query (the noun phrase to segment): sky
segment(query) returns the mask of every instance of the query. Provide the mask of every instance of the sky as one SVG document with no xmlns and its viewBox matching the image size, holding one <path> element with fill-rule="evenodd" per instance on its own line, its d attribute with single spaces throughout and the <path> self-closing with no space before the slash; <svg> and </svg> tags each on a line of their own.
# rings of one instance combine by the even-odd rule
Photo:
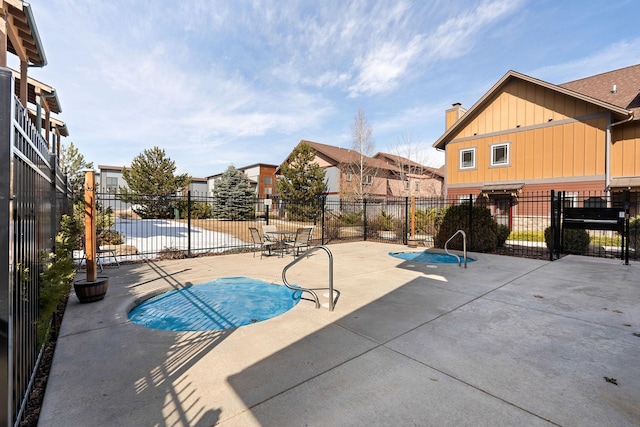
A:
<svg viewBox="0 0 640 427">
<path fill-rule="evenodd" d="M 468 109 L 511 69 L 550 83 L 557 84 L 640 63 L 640 3 L 636 0 L 488 0 L 484 1 L 254 0 L 29 0 L 48 62 L 44 68 L 29 68 L 29 76 L 55 88 L 63 110 L 57 118 L 67 123 L 70 134 L 62 143 L 73 143 L 93 165 L 126 166 L 146 149 L 160 146 L 177 165 L 177 172 L 203 178 L 223 172 L 230 165 L 242 167 L 258 163 L 279 165 L 302 139 L 351 149 L 355 115 L 362 109 L 371 127 L 376 151 L 404 154 L 407 141 L 420 150 L 413 159 L 436 168 L 444 163 L 444 154 L 431 147 L 444 131 L 445 110 L 458 101 Z M 9 67 L 18 68 L 17 58 L 8 54 Z"/>
</svg>

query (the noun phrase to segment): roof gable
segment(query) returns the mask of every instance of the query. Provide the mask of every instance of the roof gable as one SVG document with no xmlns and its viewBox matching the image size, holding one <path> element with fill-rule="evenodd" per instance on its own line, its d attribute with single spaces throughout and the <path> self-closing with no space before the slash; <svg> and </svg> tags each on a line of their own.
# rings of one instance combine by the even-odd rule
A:
<svg viewBox="0 0 640 427">
<path fill-rule="evenodd" d="M 573 90 L 536 79 L 514 71 L 509 71 L 443 134 L 432 146 L 437 149 L 444 149 L 446 145 L 460 129 L 467 124 L 481 111 L 488 105 L 495 96 L 505 88 L 505 86 L 514 80 L 520 80 L 565 95 L 578 99 L 598 107 L 611 111 L 618 120 L 622 120 L 628 118 L 632 113 L 630 110 Z"/>
</svg>

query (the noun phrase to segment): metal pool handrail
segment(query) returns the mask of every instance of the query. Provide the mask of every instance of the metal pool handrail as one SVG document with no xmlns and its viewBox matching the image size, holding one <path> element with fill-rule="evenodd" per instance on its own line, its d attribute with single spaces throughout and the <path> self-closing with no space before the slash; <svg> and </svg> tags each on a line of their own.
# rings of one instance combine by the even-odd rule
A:
<svg viewBox="0 0 640 427">
<path fill-rule="evenodd" d="M 447 254 L 454 256 L 458 259 L 458 265 L 461 266 L 461 262 L 460 257 L 456 254 L 450 253 L 447 248 L 448 243 L 455 237 L 459 234 L 462 234 L 463 238 L 463 250 L 464 264 L 464 268 L 467 268 L 467 260 L 466 239 L 466 235 L 464 231 L 460 229 L 455 232 L 447 241 L 444 246 L 444 249 Z"/>
<path fill-rule="evenodd" d="M 282 278 L 284 285 L 290 289 L 303 292 L 308 292 L 313 296 L 313 300 L 316 304 L 316 309 L 320 308 L 320 304 L 319 299 L 315 291 L 318 290 L 329 289 L 329 310 L 333 311 L 340 295 L 339 291 L 335 289 L 336 296 L 334 300 L 333 277 L 333 257 L 331 252 L 324 244 L 310 248 L 293 261 L 286 266 L 284 268 L 282 272 Z M 286 278 L 286 273 L 289 268 L 293 266 L 312 253 L 320 249 L 324 250 L 327 254 L 329 258 L 329 288 L 304 288 L 297 285 L 290 285 Z"/>
</svg>

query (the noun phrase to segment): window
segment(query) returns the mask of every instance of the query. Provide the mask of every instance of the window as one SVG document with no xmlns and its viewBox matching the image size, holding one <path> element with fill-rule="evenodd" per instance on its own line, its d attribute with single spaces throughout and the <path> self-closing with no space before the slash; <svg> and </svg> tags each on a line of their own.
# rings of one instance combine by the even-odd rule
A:
<svg viewBox="0 0 640 427">
<path fill-rule="evenodd" d="M 347 173 L 346 176 L 346 180 L 347 182 L 351 182 L 352 178 L 352 174 L 351 173 Z"/>
<path fill-rule="evenodd" d="M 415 184 L 415 191 L 419 191 L 420 189 L 420 185 L 419 181 L 416 181 Z"/>
<path fill-rule="evenodd" d="M 509 143 L 501 143 L 499 144 L 495 144 L 491 146 L 491 166 L 509 165 Z"/>
<path fill-rule="evenodd" d="M 118 179 L 115 177 L 107 177 L 106 179 L 106 183 L 107 191 L 113 193 L 117 192 L 118 188 Z"/>
<path fill-rule="evenodd" d="M 373 175 L 365 175 L 363 178 L 363 184 L 368 185 L 372 185 L 373 183 Z"/>
<path fill-rule="evenodd" d="M 269 185 L 272 184 L 272 178 L 270 177 L 264 177 L 264 183 L 265 185 Z"/>
<path fill-rule="evenodd" d="M 405 189 L 408 190 L 410 189 L 410 181 L 405 181 Z"/>
<path fill-rule="evenodd" d="M 476 148 L 466 149 L 460 151 L 460 169 L 472 169 L 476 167 L 475 156 Z"/>
<path fill-rule="evenodd" d="M 462 205 L 463 204 L 469 204 L 471 201 L 468 195 L 462 195 L 458 196 L 458 203 Z"/>
<path fill-rule="evenodd" d="M 272 188 L 270 187 L 268 187 L 264 189 L 264 193 L 267 195 L 271 195 L 272 193 Z"/>
<path fill-rule="evenodd" d="M 579 196 L 577 192 L 565 192 L 564 197 L 564 207 L 578 207 L 578 196 Z"/>
</svg>

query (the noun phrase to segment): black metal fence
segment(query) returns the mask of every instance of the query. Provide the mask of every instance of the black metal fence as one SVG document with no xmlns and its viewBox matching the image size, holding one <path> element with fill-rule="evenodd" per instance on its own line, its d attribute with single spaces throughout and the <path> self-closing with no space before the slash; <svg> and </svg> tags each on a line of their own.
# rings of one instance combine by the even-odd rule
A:
<svg viewBox="0 0 640 427">
<path fill-rule="evenodd" d="M 0 270 L 0 401 L 0 424 L 7 425 L 18 424 L 21 420 L 25 403 L 42 350 L 37 341 L 36 322 L 39 317 L 40 273 L 42 269 L 42 254 L 54 250 L 55 236 L 59 230 L 61 215 L 68 212 L 71 193 L 66 180 L 59 167 L 56 156 L 50 153 L 46 142 L 29 120 L 27 112 L 14 95 L 14 82 L 10 69 L 0 69 L 0 222 L 0 257 L 2 264 L 9 267 Z"/>
<path fill-rule="evenodd" d="M 302 226 L 313 226 L 313 244 L 324 244 L 348 241 L 371 241 L 441 247 L 452 228 L 466 230 L 469 249 L 485 251 L 516 256 L 545 259 L 552 259 L 550 246 L 556 254 L 568 252 L 601 257 L 621 257 L 622 236 L 619 232 L 599 229 L 582 231 L 582 246 L 576 248 L 561 230 L 562 224 L 551 214 L 562 215 L 562 207 L 626 206 L 627 212 L 638 212 L 637 200 L 624 201 L 623 196 L 614 194 L 535 192 L 531 193 L 478 196 L 474 195 L 452 199 L 441 198 L 423 199 L 402 198 L 379 201 L 334 201 L 321 198 L 305 206 L 277 199 L 252 201 L 248 210 L 247 203 L 231 200 L 221 200 L 201 194 L 167 197 L 154 217 L 143 218 L 135 213 L 153 196 L 143 196 L 124 202 L 120 194 L 108 193 L 98 194 L 99 217 L 99 245 L 115 250 L 120 261 L 159 257 L 176 257 L 254 249 L 248 228 L 274 224 L 278 229 L 293 231 Z M 487 232 L 476 210 L 481 206 L 501 228 L 494 245 L 486 246 Z M 447 207 L 460 206 L 461 215 L 451 225 L 445 214 Z M 226 214 L 219 218 L 212 218 L 218 204 L 225 204 Z M 634 245 L 638 242 L 637 230 L 631 236 L 631 256 L 635 257 Z"/>
</svg>

